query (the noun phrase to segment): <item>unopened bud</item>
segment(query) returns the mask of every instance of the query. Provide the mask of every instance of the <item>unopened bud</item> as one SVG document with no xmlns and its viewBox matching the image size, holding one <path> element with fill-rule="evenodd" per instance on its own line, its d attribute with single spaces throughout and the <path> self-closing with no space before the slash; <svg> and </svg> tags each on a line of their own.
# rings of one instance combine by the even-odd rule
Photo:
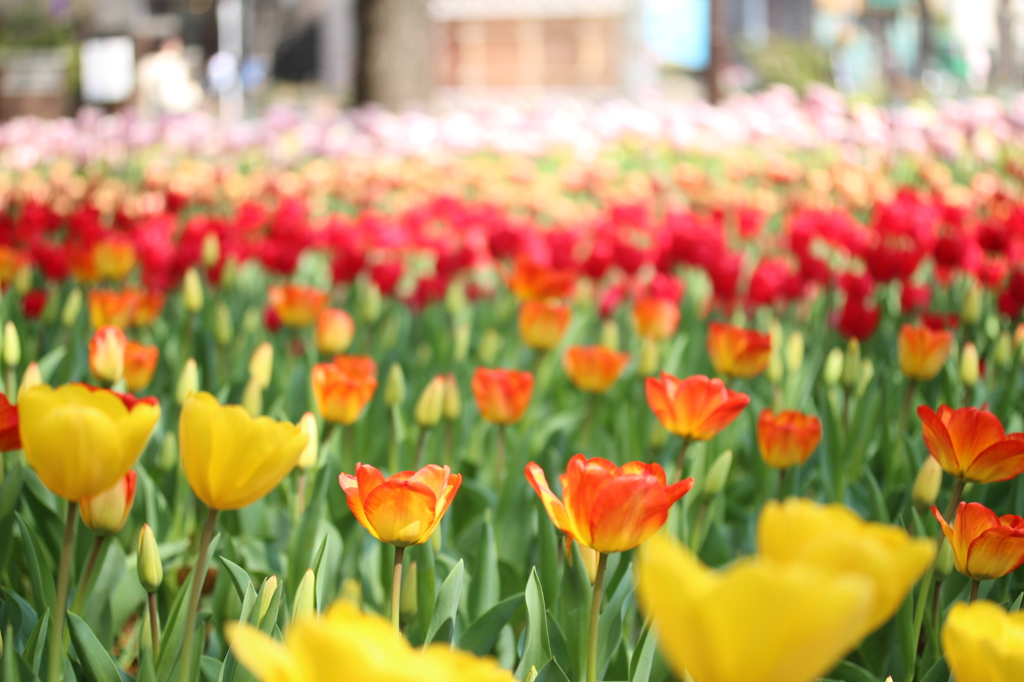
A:
<svg viewBox="0 0 1024 682">
<path fill-rule="evenodd" d="M 943 477 L 943 471 L 940 464 L 934 457 L 928 456 L 923 463 L 915 479 L 912 489 L 912 500 L 919 509 L 927 509 L 934 505 L 940 491 Z"/>
<path fill-rule="evenodd" d="M 264 341 L 253 352 L 250 358 L 249 367 L 249 373 L 252 378 L 256 379 L 262 388 L 267 388 L 270 384 L 273 372 L 274 362 L 274 350 L 270 342 Z"/>
<path fill-rule="evenodd" d="M 351 346 L 355 333 L 355 325 L 351 317 L 345 310 L 329 308 L 320 312 L 317 318 L 315 333 L 315 341 L 318 352 L 324 355 L 335 355 L 343 353 Z"/>
<path fill-rule="evenodd" d="M 79 501 L 81 517 L 84 524 L 100 537 L 106 537 L 118 533 L 124 525 L 132 508 L 136 490 L 136 474 L 135 470 L 131 470 L 108 489 L 90 498 L 84 498 Z"/>
<path fill-rule="evenodd" d="M 501 334 L 493 328 L 488 328 L 483 335 L 478 350 L 478 355 L 483 365 L 490 366 L 495 364 L 499 353 L 503 344 L 503 340 Z"/>
<path fill-rule="evenodd" d="M 854 388 L 858 383 L 860 378 L 861 368 L 861 353 L 860 344 L 858 340 L 854 338 L 849 340 L 843 364 L 842 383 L 848 388 Z"/>
<path fill-rule="evenodd" d="M 602 322 L 600 333 L 600 345 L 612 351 L 618 352 L 620 348 L 620 332 L 619 327 L 616 321 L 612 319 L 607 319 Z"/>
<path fill-rule="evenodd" d="M 961 353 L 960 364 L 960 373 L 961 379 L 965 386 L 970 387 L 974 387 L 979 379 L 980 371 L 980 361 L 977 349 L 973 342 L 967 341 L 964 346 Z"/>
<path fill-rule="evenodd" d="M 291 619 L 294 622 L 301 618 L 311 617 L 316 615 L 315 595 L 315 572 L 311 569 L 307 569 L 297 588 L 292 608 Z"/>
<path fill-rule="evenodd" d="M 942 543 L 939 549 L 936 560 L 936 573 L 943 578 L 949 575 L 952 570 L 954 562 L 954 554 L 950 543 L 947 541 Z"/>
<path fill-rule="evenodd" d="M 137 553 L 137 569 L 140 583 L 147 593 L 155 593 L 159 588 L 163 579 L 163 568 L 154 534 L 149 524 L 143 524 L 139 537 L 139 541 Z"/>
<path fill-rule="evenodd" d="M 458 363 L 464 361 L 468 355 L 472 335 L 472 331 L 470 325 L 466 323 L 461 323 L 456 325 L 454 330 L 453 357 L 454 361 Z"/>
<path fill-rule="evenodd" d="M 176 432 L 172 429 L 166 431 L 159 459 L 159 467 L 165 471 L 172 469 L 178 461 L 179 454 L 178 450 L 177 437 Z"/>
<path fill-rule="evenodd" d="M 299 425 L 301 430 L 307 437 L 307 441 L 299 458 L 297 465 L 301 470 L 307 470 L 316 466 L 318 458 L 319 436 L 316 418 L 312 412 L 307 412 L 300 418 Z"/>
<path fill-rule="evenodd" d="M 62 324 L 66 327 L 70 327 L 74 325 L 77 320 L 81 310 L 83 301 L 83 295 L 81 289 L 75 288 L 70 291 L 64 303 L 61 314 L 61 318 Z"/>
<path fill-rule="evenodd" d="M 652 376 L 657 373 L 659 365 L 659 352 L 657 342 L 653 339 L 645 336 L 642 341 L 641 351 L 638 366 L 638 370 L 641 376 Z"/>
<path fill-rule="evenodd" d="M 233 339 L 234 335 L 233 319 L 231 310 L 225 302 L 218 302 L 214 313 L 213 328 L 213 332 L 214 338 L 218 345 L 225 347 L 229 345 Z"/>
<path fill-rule="evenodd" d="M 26 368 L 18 389 L 18 396 L 19 402 L 22 395 L 27 390 L 43 383 L 40 370 L 38 363 L 33 361 Z"/>
<path fill-rule="evenodd" d="M 251 376 L 243 391 L 241 403 L 243 407 L 250 416 L 257 417 L 263 415 L 263 388 L 259 380 L 256 376 Z"/>
<path fill-rule="evenodd" d="M 402 615 L 409 617 L 415 616 L 418 609 L 418 600 L 417 561 L 411 561 L 407 569 L 402 578 L 402 584 L 400 596 L 400 611 Z"/>
<path fill-rule="evenodd" d="M 191 313 L 196 313 L 202 310 L 204 303 L 204 294 L 202 281 L 198 271 L 194 267 L 190 267 L 184 274 L 183 283 L 183 299 L 186 310 Z"/>
<path fill-rule="evenodd" d="M 260 591 L 258 606 L 259 614 L 258 622 L 262 622 L 268 611 L 272 602 L 274 596 L 278 587 L 278 580 L 276 575 L 272 575 L 264 581 L 263 585 Z"/>
<path fill-rule="evenodd" d="M 531 666 L 524 681 L 525 682 L 535 682 L 539 675 L 538 671 L 536 666 Z"/>
<path fill-rule="evenodd" d="M 855 389 L 855 394 L 858 398 L 864 395 L 874 375 L 874 364 L 870 359 L 864 358 L 861 363 L 861 371 L 858 384 Z"/>
<path fill-rule="evenodd" d="M 786 342 L 785 353 L 785 363 L 787 371 L 791 374 L 795 374 L 801 369 L 804 358 L 805 350 L 805 346 L 803 334 L 799 331 L 795 331 L 791 333 Z"/>
<path fill-rule="evenodd" d="M 445 293 L 445 306 L 447 311 L 453 316 L 458 316 L 468 308 L 468 302 L 464 285 L 460 281 L 456 280 L 451 282 Z"/>
<path fill-rule="evenodd" d="M 1004 330 L 1000 335 L 995 345 L 993 352 L 993 363 L 1001 369 L 1007 369 L 1011 367 L 1013 363 L 1013 357 L 1014 351 L 1012 338 L 1009 332 Z"/>
<path fill-rule="evenodd" d="M 389 407 L 403 404 L 406 396 L 406 384 L 403 370 L 399 363 L 393 362 L 389 369 L 385 387 L 384 398 L 385 405 Z"/>
<path fill-rule="evenodd" d="M 783 341 L 783 329 L 781 324 L 778 320 L 773 318 L 769 321 L 767 330 L 770 340 L 770 346 L 773 350 L 781 348 Z"/>
<path fill-rule="evenodd" d="M 769 355 L 769 360 L 766 372 L 767 377 L 771 383 L 777 385 L 781 383 L 784 377 L 784 365 L 781 355 L 778 351 L 773 349 Z"/>
<path fill-rule="evenodd" d="M 183 405 L 189 396 L 199 390 L 199 373 L 198 366 L 194 358 L 188 358 L 183 367 L 177 383 L 175 396 L 179 405 Z"/>
<path fill-rule="evenodd" d="M 457 380 L 453 373 L 445 376 L 445 384 L 443 414 L 444 418 L 450 421 L 455 421 L 461 416 L 461 396 Z"/>
<path fill-rule="evenodd" d="M 843 372 L 844 358 L 842 350 L 838 348 L 833 348 L 826 357 L 823 367 L 822 376 L 824 381 L 827 386 L 834 386 L 838 384 L 842 377 Z"/>
<path fill-rule="evenodd" d="M 4 325 L 3 334 L 2 358 L 4 363 L 7 367 L 15 367 L 20 363 L 21 357 L 21 346 L 17 328 L 13 321 L 8 320 Z"/>
<path fill-rule="evenodd" d="M 111 384 L 121 380 L 124 376 L 125 368 L 125 356 L 127 341 L 125 334 L 119 327 L 111 325 L 105 325 L 97 329 L 89 344 L 89 364 L 91 373 L 97 380 Z"/>
<path fill-rule="evenodd" d="M 201 244 L 201 259 L 204 266 L 208 268 L 212 267 L 219 262 L 221 255 L 221 245 L 219 237 L 215 232 L 208 232 L 204 237 Z"/>
<path fill-rule="evenodd" d="M 382 309 L 382 296 L 379 288 L 375 283 L 371 282 L 361 289 L 361 294 L 358 301 L 360 317 L 366 322 L 371 324 L 377 321 L 380 317 Z"/>
<path fill-rule="evenodd" d="M 961 314 L 961 321 L 966 325 L 975 325 L 981 321 L 983 310 L 983 291 L 979 283 L 971 279 L 969 288 L 962 303 Z"/>
<path fill-rule="evenodd" d="M 16 272 L 12 283 L 14 291 L 21 296 L 23 296 L 31 290 L 32 284 L 32 269 L 29 267 L 22 267 Z"/>
<path fill-rule="evenodd" d="M 427 385 L 421 394 L 415 408 L 414 415 L 417 423 L 424 428 L 436 426 L 440 421 L 443 413 L 444 399 L 444 379 L 443 375 L 436 375 Z"/>
<path fill-rule="evenodd" d="M 711 497 L 723 490 L 728 479 L 733 459 L 733 454 L 732 450 L 726 450 L 719 455 L 709 469 L 706 475 L 703 491 L 704 497 Z"/>
</svg>

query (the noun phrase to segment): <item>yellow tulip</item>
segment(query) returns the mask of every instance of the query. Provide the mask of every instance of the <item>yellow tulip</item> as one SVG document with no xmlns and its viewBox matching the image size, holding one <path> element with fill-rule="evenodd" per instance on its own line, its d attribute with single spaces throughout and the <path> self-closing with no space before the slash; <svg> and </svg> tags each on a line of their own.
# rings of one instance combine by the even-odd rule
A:
<svg viewBox="0 0 1024 682">
<path fill-rule="evenodd" d="M 434 644 L 424 649 L 411 647 L 381 616 L 363 613 L 347 601 L 337 601 L 319 621 L 312 617 L 300 618 L 291 626 L 282 644 L 254 627 L 243 624 L 228 624 L 226 630 L 233 652 L 241 664 L 263 682 L 315 682 L 344 679 L 348 682 L 513 682 L 513 676 L 491 659 L 479 658 L 443 644 Z"/>
<path fill-rule="evenodd" d="M 942 631 L 942 647 L 947 663 L 956 682 L 1017 682 L 1024 678 L 1024 613 L 1009 613 L 997 604 L 986 601 L 978 601 L 971 604 L 960 602 L 951 607 Z"/>
<path fill-rule="evenodd" d="M 20 436 L 27 461 L 35 469 L 45 486 L 56 494 L 70 501 L 96 496 L 110 488 L 131 469 L 141 454 L 160 415 L 160 406 L 154 399 L 138 400 L 109 391 L 78 384 L 65 385 L 55 389 L 44 383 L 24 392 L 19 402 Z"/>
<path fill-rule="evenodd" d="M 757 543 L 759 555 L 788 564 L 806 564 L 832 575 L 854 574 L 869 578 L 876 587 L 870 619 L 864 632 L 865 636 L 885 623 L 894 615 L 910 590 L 934 559 L 936 548 L 934 540 L 923 538 L 911 538 L 902 528 L 864 521 L 848 508 L 840 504 L 822 505 L 806 499 L 791 498 L 781 503 L 772 500 L 766 504 L 759 518 Z"/>
<path fill-rule="evenodd" d="M 200 392 L 188 397 L 182 409 L 179 425 L 180 453 L 186 476 L 196 496 L 213 510 L 229 510 L 242 508 L 264 497 L 295 467 L 308 438 L 298 426 L 264 417 L 252 418 L 242 406 L 221 406 L 210 393 Z"/>
<path fill-rule="evenodd" d="M 810 566 L 783 563 L 763 558 L 742 558 L 723 571 L 712 570 L 700 563 L 689 551 L 661 534 L 649 540 L 638 563 L 638 593 L 642 609 L 654 618 L 662 650 L 677 676 L 684 679 L 687 671 L 698 682 L 810 682 L 831 670 L 862 638 L 870 618 L 875 589 L 869 578 L 855 574 L 836 576 Z"/>
</svg>

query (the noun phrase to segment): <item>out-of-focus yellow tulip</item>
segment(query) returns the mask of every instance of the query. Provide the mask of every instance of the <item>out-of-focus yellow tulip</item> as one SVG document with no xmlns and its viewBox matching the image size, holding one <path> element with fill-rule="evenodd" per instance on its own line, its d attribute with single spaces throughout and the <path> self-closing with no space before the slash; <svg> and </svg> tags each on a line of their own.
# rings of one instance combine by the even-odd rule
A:
<svg viewBox="0 0 1024 682">
<path fill-rule="evenodd" d="M 308 438 L 298 426 L 264 417 L 253 418 L 240 406 L 221 406 L 210 393 L 201 392 L 192 395 L 183 405 L 179 426 L 180 453 L 186 476 L 195 494 L 209 507 L 216 510 L 230 510 L 245 507 L 268 494 L 296 465 Z"/>
<path fill-rule="evenodd" d="M 971 604 L 960 602 L 953 605 L 947 617 L 942 633 L 942 648 L 951 672 L 956 682 L 1019 682 L 1024 676 L 1024 613 L 1009 613 L 997 604 L 987 601 L 978 601 Z"/>
<path fill-rule="evenodd" d="M 21 442 L 28 462 L 35 469 L 45 486 L 58 495 L 70 501 L 96 496 L 110 488 L 130 470 L 142 452 L 160 415 L 160 408 L 155 399 L 140 399 L 78 384 L 67 385 L 54 389 L 44 383 L 25 392 L 19 402 L 19 426 Z"/>
</svg>

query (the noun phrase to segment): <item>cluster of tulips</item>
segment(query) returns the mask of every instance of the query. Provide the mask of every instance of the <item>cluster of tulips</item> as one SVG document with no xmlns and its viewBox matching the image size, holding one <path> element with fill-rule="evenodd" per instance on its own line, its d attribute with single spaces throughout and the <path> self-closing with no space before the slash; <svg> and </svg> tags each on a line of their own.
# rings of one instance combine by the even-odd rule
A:
<svg viewBox="0 0 1024 682">
<path fill-rule="evenodd" d="M 780 682 L 844 681 L 1009 682 L 1024 676 L 1024 575 L 1024 437 L 1024 378 L 1023 168 L 1007 157 L 948 164 L 911 155 L 840 157 L 787 150 L 765 157 L 684 152 L 623 138 L 594 158 L 572 158 L 554 146 L 536 159 L 504 154 L 354 158 L 342 165 L 319 155 L 280 166 L 261 158 L 146 157 L 106 167 L 62 157 L 0 176 L 0 381 L 0 535 L 0 679 L 15 681 L 434 680 Z"/>
</svg>

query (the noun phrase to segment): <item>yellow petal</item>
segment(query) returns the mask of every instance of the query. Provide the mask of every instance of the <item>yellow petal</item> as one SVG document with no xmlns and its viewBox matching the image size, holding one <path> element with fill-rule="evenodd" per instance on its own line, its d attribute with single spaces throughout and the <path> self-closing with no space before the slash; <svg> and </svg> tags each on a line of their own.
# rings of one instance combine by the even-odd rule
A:
<svg viewBox="0 0 1024 682">
<path fill-rule="evenodd" d="M 999 605 L 985 601 L 978 601 L 972 604 L 958 602 L 950 610 L 942 632 L 942 647 L 951 672 L 957 682 L 1017 682 L 1024 679 L 1024 613 L 1009 614 Z"/>
<path fill-rule="evenodd" d="M 305 682 L 297 675 L 298 669 L 291 655 L 285 646 L 257 629 L 243 623 L 227 623 L 224 629 L 233 653 L 241 664 L 263 682 Z"/>
</svg>

